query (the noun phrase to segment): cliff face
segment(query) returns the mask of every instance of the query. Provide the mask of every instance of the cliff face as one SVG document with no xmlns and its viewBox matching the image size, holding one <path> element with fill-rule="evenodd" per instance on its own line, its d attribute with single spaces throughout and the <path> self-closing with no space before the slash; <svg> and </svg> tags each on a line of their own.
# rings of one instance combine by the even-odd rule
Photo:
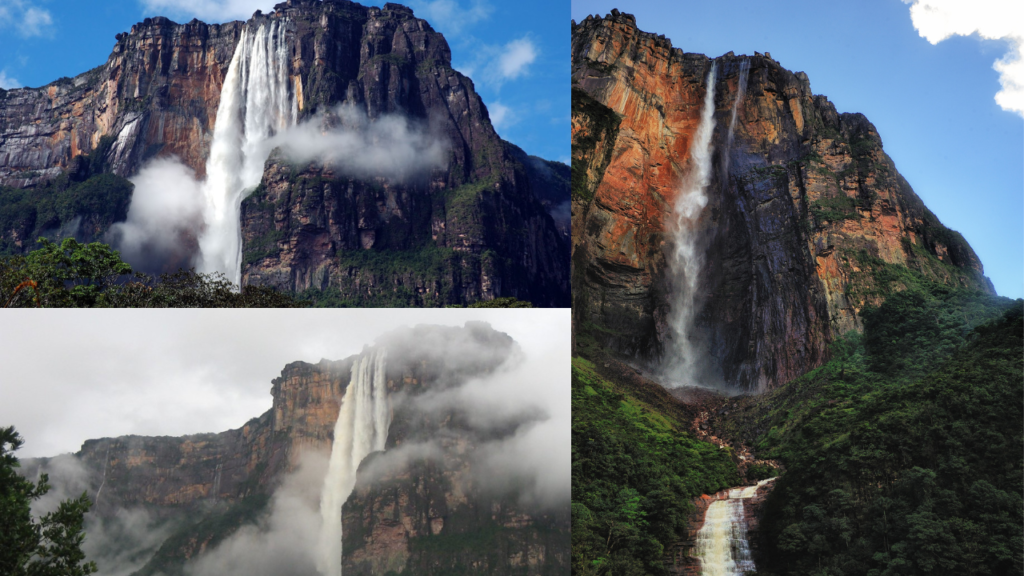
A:
<svg viewBox="0 0 1024 576">
<path fill-rule="evenodd" d="M 73 78 L 63 78 L 41 88 L 23 88 L 0 93 L 0 184 L 27 188 L 73 167 L 73 159 L 96 149 L 105 135 L 110 139 L 104 152 L 115 175 L 131 176 L 145 159 L 158 155 L 175 155 L 202 176 L 223 79 L 244 23 L 210 25 L 194 20 L 182 26 L 159 16 L 134 25 L 128 34 L 119 34 L 107 63 Z"/>
<path fill-rule="evenodd" d="M 144 505 L 194 508 L 206 502 L 234 502 L 249 495 L 271 491 L 283 474 L 293 470 L 303 450 L 329 450 L 341 399 L 348 384 L 353 357 L 339 362 L 323 361 L 315 365 L 302 362 L 290 363 L 272 384 L 273 408 L 239 429 L 219 433 L 177 437 L 120 437 L 86 441 L 77 456 L 93 473 L 93 482 L 96 486 L 95 509 L 99 514 L 112 513 L 121 508 Z"/>
<path fill-rule="evenodd" d="M 514 433 L 517 426 L 482 433 L 469 424 L 465 413 L 456 409 L 422 410 L 416 398 L 492 374 L 515 350 L 513 339 L 482 324 L 469 324 L 463 328 L 423 326 L 395 333 L 377 342 L 387 350 L 386 384 L 392 405 L 392 420 L 384 452 L 373 453 L 359 468 L 356 489 L 343 508 L 345 573 L 383 575 L 389 571 L 444 575 L 471 565 L 496 574 L 550 574 L 569 566 L 569 509 L 537 512 L 520 502 L 514 491 L 489 489 L 474 457 L 475 449 Z M 360 355 L 338 361 L 289 363 L 272 383 L 273 407 L 238 430 L 182 437 L 125 437 L 88 440 L 74 457 L 85 470 L 87 494 L 95 502 L 93 514 L 109 519 L 141 507 L 174 527 L 139 574 L 180 574 L 187 563 L 210 551 L 241 526 L 258 524 L 269 497 L 299 465 L 305 453 L 330 454 L 342 397 L 350 383 L 353 364 Z M 372 471 L 374 462 L 409 446 L 422 446 L 431 441 L 434 448 L 428 455 L 393 462 L 383 474 Z M 48 469 L 45 459 L 25 467 L 29 476 Z"/>
<path fill-rule="evenodd" d="M 345 0 L 288 0 L 266 15 L 257 12 L 250 21 L 211 26 L 195 20 L 182 26 L 164 18 L 148 19 L 119 36 L 108 63 L 73 79 L 62 79 L 42 88 L 0 91 L 0 185 L 34 189 L 76 168 L 75 158 L 98 150 L 111 171 L 120 176 L 133 176 L 147 159 L 175 155 L 203 178 L 222 86 L 241 30 L 274 20 L 287 20 L 288 78 L 301 120 L 339 104 L 352 105 L 372 119 L 394 113 L 429 125 L 448 145 L 446 167 L 420 182 L 399 184 L 380 179 L 360 180 L 328 172 L 320 165 L 286 166 L 280 159 L 268 162 L 259 196 L 243 204 L 243 283 L 266 284 L 297 291 L 332 288 L 342 300 L 382 304 L 458 304 L 510 295 L 543 306 L 569 306 L 568 187 L 565 177 L 551 177 L 551 166 L 536 162 L 497 135 L 471 80 L 451 68 L 451 50 L 443 37 L 404 6 L 365 7 Z"/>
<path fill-rule="evenodd" d="M 992 291 L 976 255 L 960 235 L 943 227 L 896 170 L 874 127 L 861 114 L 839 114 L 824 96 L 812 94 L 806 74 L 787 71 L 767 55 L 739 56 L 730 53 L 715 59 L 674 49 L 668 39 L 639 31 L 632 16 L 615 12 L 604 19 L 589 17 L 572 28 L 573 126 L 573 230 L 574 328 L 620 353 L 657 364 L 669 337 L 667 321 L 674 281 L 666 266 L 666 255 L 674 243 L 668 224 L 689 163 L 690 147 L 698 127 L 711 63 L 716 65 L 712 178 L 706 192 L 710 200 L 698 219 L 698 247 L 705 255 L 699 282 L 697 331 L 728 383 L 747 389 L 764 390 L 822 364 L 832 339 L 859 326 L 857 311 L 880 302 L 873 275 L 891 265 L 906 266 L 942 283 Z M 730 142 L 729 126 L 744 61 L 749 65 L 748 81 Z"/>
<path fill-rule="evenodd" d="M 541 177 L 545 170 L 495 134 L 485 107 L 468 78 L 451 68 L 451 52 L 444 38 L 406 8 L 389 3 L 382 9 L 327 3 L 289 7 L 280 4 L 275 15 L 294 21 L 296 42 L 292 70 L 304 94 L 304 108 L 340 104 L 365 110 L 370 118 L 400 113 L 428 122 L 450 145 L 446 168 L 417 183 L 360 180 L 341 175 L 317 164 L 296 169 L 279 159 L 269 160 L 260 189 L 243 204 L 243 281 L 298 291 L 334 289 L 342 299 L 367 299 L 378 304 L 412 303 L 418 305 L 460 304 L 509 295 L 543 306 L 568 306 L 568 245 L 551 216 L 570 197 L 565 183 Z"/>
</svg>

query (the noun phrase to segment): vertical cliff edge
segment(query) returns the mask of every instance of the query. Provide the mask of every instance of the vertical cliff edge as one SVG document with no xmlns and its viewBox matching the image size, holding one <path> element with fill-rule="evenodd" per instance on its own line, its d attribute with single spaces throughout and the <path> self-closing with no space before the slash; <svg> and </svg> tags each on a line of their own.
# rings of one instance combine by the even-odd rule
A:
<svg viewBox="0 0 1024 576">
<path fill-rule="evenodd" d="M 342 508 L 344 574 L 450 574 L 471 569 L 496 574 L 564 574 L 569 562 L 569 502 L 540 505 L 525 496 L 530 487 L 507 482 L 516 473 L 513 465 L 498 479 L 486 465 L 491 453 L 537 418 L 532 413 L 498 424 L 481 425 L 470 407 L 451 402 L 451 393 L 471 380 L 487 380 L 519 352 L 514 340 L 485 324 L 472 322 L 461 328 L 422 325 L 388 334 L 360 354 L 340 361 L 293 362 L 272 382 L 273 408 L 234 431 L 178 437 L 124 437 L 87 440 L 77 454 L 25 462 L 25 475 L 47 472 L 59 493 L 85 490 L 94 504 L 88 525 L 86 549 L 104 572 L 146 574 L 209 574 L 212 558 L 226 558 L 248 538 L 260 533 L 266 546 L 280 545 L 271 527 L 281 515 L 294 519 L 283 537 L 293 543 L 280 568 L 291 574 L 318 574 L 304 551 L 315 545 L 315 538 L 295 545 L 295 540 L 320 528 L 317 506 L 326 468 L 309 479 L 310 462 L 321 462 L 332 451 L 341 402 L 357 376 L 354 366 L 364 359 L 386 350 L 385 384 L 391 418 L 384 450 L 370 454 L 358 467 L 355 489 Z M 305 474 L 311 507 L 303 517 L 296 511 L 294 481 Z M 133 526 L 136 533 L 117 538 L 114 527 Z"/>
<path fill-rule="evenodd" d="M 450 48 L 442 35 L 404 6 L 367 7 L 345 0 L 288 0 L 266 14 L 258 12 L 247 22 L 178 24 L 164 17 L 148 18 L 119 36 L 107 63 L 73 78 L 63 78 L 43 87 L 0 91 L 0 193 L 0 238 L 7 253 L 32 250 L 37 235 L 116 241 L 108 232 L 111 223 L 125 219 L 125 207 L 97 219 L 95 205 L 47 212 L 39 202 L 55 188 L 102 171 L 128 179 L 154 158 L 176 157 L 202 180 L 205 176 L 221 94 L 236 45 L 246 29 L 252 34 L 262 24 L 281 23 L 287 49 L 288 97 L 295 102 L 300 123 L 344 106 L 364 114 L 372 121 L 394 114 L 426 127 L 445 144 L 444 166 L 420 178 L 404 180 L 346 173 L 315 162 L 288 163 L 281 155 L 271 156 L 256 192 L 242 205 L 241 228 L 242 250 L 241 281 L 298 292 L 312 289 L 311 296 L 326 302 L 362 305 L 447 305 L 511 296 L 542 306 L 569 306 L 568 218 L 569 184 L 565 166 L 531 157 L 498 136 L 471 80 L 452 68 Z M 190 253 L 162 264 L 166 270 L 197 262 L 198 243 L 192 238 Z M 92 225 L 78 228 L 83 219 Z"/>
<path fill-rule="evenodd" d="M 944 227 L 922 202 L 885 153 L 877 130 L 862 114 L 838 113 L 825 96 L 813 94 L 807 74 L 788 71 L 768 55 L 708 57 L 684 52 L 664 37 L 639 31 L 632 16 L 613 10 L 610 15 L 572 23 L 572 257 L 574 341 L 579 348 L 582 338 L 636 361 L 656 367 L 670 346 L 669 307 L 678 282 L 668 270 L 666 256 L 673 244 L 670 225 L 673 207 L 687 173 L 711 67 L 715 66 L 713 157 L 707 202 L 697 223 L 697 245 L 704 258 L 698 281 L 694 336 L 704 342 L 720 376 L 729 386 L 748 391 L 768 390 L 824 363 L 830 343 L 845 332 L 862 329 L 858 313 L 885 300 L 880 286 L 907 270 L 932 282 L 994 293 L 977 256 L 961 235 Z M 737 103 L 741 73 L 747 74 L 743 99 Z M 730 139 L 730 117 L 735 103 L 736 119 Z"/>
</svg>

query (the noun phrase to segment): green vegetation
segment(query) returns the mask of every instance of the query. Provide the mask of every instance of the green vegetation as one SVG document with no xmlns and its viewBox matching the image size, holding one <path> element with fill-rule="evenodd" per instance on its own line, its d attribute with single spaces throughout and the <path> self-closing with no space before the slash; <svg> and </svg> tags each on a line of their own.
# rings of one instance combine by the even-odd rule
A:
<svg viewBox="0 0 1024 576">
<path fill-rule="evenodd" d="M 590 182 L 587 173 L 588 167 L 599 142 L 605 143 L 605 154 L 598 164 L 598 173 L 602 173 L 610 161 L 621 118 L 611 109 L 590 97 L 584 90 L 574 86 L 572 90 L 572 113 L 574 118 L 580 118 L 585 127 L 584 131 L 574 133 L 571 181 L 572 198 L 587 201 L 592 200 L 597 182 Z"/>
<path fill-rule="evenodd" d="M 816 223 L 820 223 L 826 221 L 833 222 L 837 222 L 848 219 L 859 219 L 860 215 L 857 209 L 857 200 L 843 195 L 844 196 L 823 198 L 811 202 L 809 209 Z"/>
<path fill-rule="evenodd" d="M 121 260 L 118 252 L 101 243 L 81 244 L 70 237 L 57 245 L 41 237 L 41 248 L 23 256 L 0 257 L 0 307 L 297 307 L 305 304 L 267 287 L 247 286 L 237 293 L 235 286 L 220 274 L 205 274 L 182 270 L 155 278 L 145 274 L 133 273 L 130 266 Z"/>
<path fill-rule="evenodd" d="M 860 271 L 852 274 L 847 289 L 847 297 L 858 303 L 876 304 L 895 294 L 907 290 L 919 291 L 938 296 L 947 295 L 953 286 L 966 288 L 968 293 L 972 293 L 984 286 L 985 279 L 971 269 L 958 267 L 937 257 L 921 247 L 911 247 L 908 266 L 889 263 L 864 251 L 843 251 L 840 256 L 848 262 L 856 264 Z"/>
<path fill-rule="evenodd" d="M 248 265 L 256 263 L 265 258 L 279 256 L 281 249 L 278 242 L 285 238 L 284 232 L 280 230 L 272 229 L 264 234 L 255 238 L 250 242 L 245 243 L 244 248 L 243 259 L 244 265 Z"/>
<path fill-rule="evenodd" d="M 732 433 L 756 445 L 761 458 L 779 458 L 787 469 L 766 503 L 761 533 L 763 539 L 759 574 L 825 575 L 966 574 L 1020 574 L 1024 568 L 1024 533 L 1022 529 L 1024 429 L 1024 314 L 1023 303 L 966 289 L 954 289 L 928 280 L 920 274 L 899 266 L 875 271 L 886 294 L 883 305 L 863 311 L 865 334 L 852 333 L 834 345 L 832 361 L 768 394 L 744 401 L 744 407 L 725 424 Z"/>
<path fill-rule="evenodd" d="M 444 275 L 446 269 L 450 269 L 458 264 L 459 256 L 454 250 L 432 244 L 427 244 L 411 250 L 380 250 L 372 249 L 346 250 L 338 252 L 339 266 L 342 270 L 353 268 L 387 277 L 404 276 L 412 276 L 430 278 L 438 278 Z"/>
<path fill-rule="evenodd" d="M 133 187 L 130 182 L 112 174 L 98 174 L 80 182 L 75 182 L 65 173 L 41 188 L 23 189 L 0 186 L 0 255 L 20 254 L 25 248 L 15 245 L 14 238 L 29 239 L 44 236 L 55 237 L 59 230 L 66 228 L 78 216 L 94 218 L 101 224 L 101 230 L 97 231 L 101 235 L 113 222 L 126 220 Z M 75 233 L 73 229 L 64 233 Z"/>
<path fill-rule="evenodd" d="M 445 190 L 445 213 L 448 222 L 453 223 L 458 232 L 474 238 L 484 238 L 484 225 L 482 220 L 481 197 L 494 186 L 495 181 L 492 177 L 459 186 L 455 189 Z"/>
<path fill-rule="evenodd" d="M 490 300 L 480 300 L 469 305 L 468 308 L 532 308 L 532 303 L 525 301 L 521 301 L 514 297 L 501 297 Z"/>
<path fill-rule="evenodd" d="M 577 358 L 573 360 L 572 383 L 572 572 L 578 575 L 613 574 L 617 575 L 666 574 L 662 556 L 666 546 L 685 534 L 687 516 L 692 510 L 691 498 L 738 484 L 739 480 L 731 452 L 694 438 L 686 431 L 688 424 L 644 401 L 633 391 L 601 377 L 589 361 Z"/>
<path fill-rule="evenodd" d="M 43 515 L 38 519 L 33 519 L 30 508 L 32 503 L 50 490 L 47 475 L 43 474 L 35 484 L 18 474 L 19 462 L 13 453 L 21 447 L 23 440 L 13 427 L 0 428 L 0 532 L 0 574 L 15 576 L 84 576 L 98 571 L 94 562 L 86 562 L 82 551 L 84 515 L 92 504 L 84 493 L 78 498 L 61 502 L 57 510 Z"/>
</svg>

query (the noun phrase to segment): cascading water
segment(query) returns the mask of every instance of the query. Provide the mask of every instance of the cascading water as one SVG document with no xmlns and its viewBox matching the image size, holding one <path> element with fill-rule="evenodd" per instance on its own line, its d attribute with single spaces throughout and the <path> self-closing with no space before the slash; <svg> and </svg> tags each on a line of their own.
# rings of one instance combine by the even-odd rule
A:
<svg viewBox="0 0 1024 576">
<path fill-rule="evenodd" d="M 715 124 L 714 110 L 716 64 L 712 63 L 707 79 L 707 89 L 698 130 L 690 148 L 691 168 L 674 205 L 674 249 L 668 262 L 671 276 L 678 280 L 671 306 L 669 325 L 676 347 L 668 356 L 667 376 L 677 384 L 697 385 L 697 354 L 690 340 L 695 314 L 695 298 L 701 263 L 701 259 L 697 252 L 697 222 L 708 201 L 705 191 L 710 182 L 713 150 L 712 139 Z"/>
<path fill-rule="evenodd" d="M 214 127 L 210 156 L 206 165 L 207 178 L 202 187 L 206 203 L 204 214 L 206 228 L 199 239 L 201 254 L 199 269 L 205 272 L 223 272 L 235 285 L 241 281 L 241 251 L 240 206 L 243 199 L 260 181 L 269 151 L 267 141 L 277 133 L 296 123 L 298 111 L 289 80 L 289 58 L 286 40 L 287 20 L 275 20 L 269 23 L 261 23 L 253 34 L 247 25 L 243 30 L 228 69 L 222 89 Z"/>
<path fill-rule="evenodd" d="M 749 70 L 749 60 L 744 59 L 740 65 L 737 95 L 732 106 L 729 126 L 728 131 L 726 152 L 724 159 L 722 173 L 722 183 L 727 182 L 729 162 L 731 154 L 738 108 L 744 97 L 746 89 Z"/>
<path fill-rule="evenodd" d="M 380 349 L 368 354 L 364 354 L 353 364 L 350 383 L 343 398 L 334 430 L 334 439 L 326 477 L 321 496 L 320 508 L 322 520 L 318 550 L 317 567 L 319 572 L 325 576 L 341 576 L 342 538 L 341 509 L 355 486 L 357 469 L 362 460 L 370 453 L 384 449 L 391 420 L 386 387 L 385 368 L 386 350 Z"/>
<path fill-rule="evenodd" d="M 705 521 L 696 538 L 696 556 L 700 559 L 702 576 L 741 576 L 756 569 L 750 553 L 743 500 L 754 497 L 759 487 L 774 479 L 761 480 L 757 485 L 729 490 L 728 499 L 713 502 L 705 512 Z"/>
</svg>

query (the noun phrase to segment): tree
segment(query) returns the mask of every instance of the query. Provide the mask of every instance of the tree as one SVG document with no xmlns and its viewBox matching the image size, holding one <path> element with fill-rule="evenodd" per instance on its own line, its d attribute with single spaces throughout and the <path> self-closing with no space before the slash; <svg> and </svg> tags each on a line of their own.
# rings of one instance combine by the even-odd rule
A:
<svg viewBox="0 0 1024 576">
<path fill-rule="evenodd" d="M 194 269 L 162 274 L 159 278 L 133 271 L 110 246 L 100 243 L 81 244 L 71 237 L 57 244 L 40 237 L 41 247 L 25 256 L 0 257 L 0 307 L 234 307 L 302 307 L 309 304 L 269 287 L 245 286 L 240 290 L 220 273 L 197 273 Z"/>
<path fill-rule="evenodd" d="M 35 484 L 18 475 L 19 462 L 13 453 L 21 447 L 23 440 L 13 426 L 0 429 L 0 527 L 0 574 L 15 576 L 83 576 L 97 572 L 95 562 L 86 562 L 81 547 L 84 536 L 84 515 L 92 505 L 84 492 L 79 498 L 62 501 L 56 511 L 43 515 L 37 520 L 31 516 L 31 503 L 49 491 L 48 478 L 44 473 Z"/>
</svg>

